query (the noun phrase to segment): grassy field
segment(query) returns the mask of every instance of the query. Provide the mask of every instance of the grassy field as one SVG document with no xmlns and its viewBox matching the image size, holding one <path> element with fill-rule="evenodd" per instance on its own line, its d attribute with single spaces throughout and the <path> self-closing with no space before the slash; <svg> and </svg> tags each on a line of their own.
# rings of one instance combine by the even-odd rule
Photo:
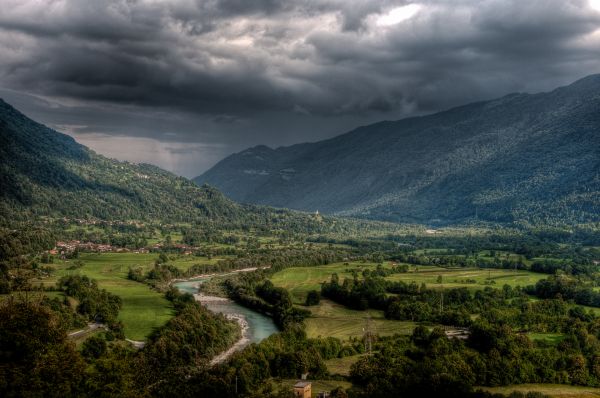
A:
<svg viewBox="0 0 600 398">
<path fill-rule="evenodd" d="M 410 265 L 410 272 L 394 274 L 385 278 L 391 281 L 415 282 L 419 284 L 424 283 L 430 288 L 449 288 L 466 287 L 473 290 L 482 289 L 488 286 L 499 288 L 506 284 L 514 287 L 534 284 L 541 279 L 545 279 L 548 275 L 526 271 L 497 269 L 461 268 L 443 268 L 435 266 L 418 266 Z M 308 290 L 320 290 L 321 283 L 329 280 L 332 273 L 338 273 L 340 279 L 353 276 L 346 270 L 353 269 L 375 269 L 376 263 L 351 262 L 348 266 L 343 263 L 337 263 L 321 266 L 287 268 L 273 275 L 271 279 L 275 285 L 286 288 L 290 293 L 294 302 L 298 304 L 304 303 Z M 439 276 L 442 276 L 442 284 L 437 282 Z M 391 267 L 388 263 L 384 267 Z"/>
<path fill-rule="evenodd" d="M 351 366 L 359 360 L 359 359 L 368 354 L 361 354 L 340 358 L 336 358 L 325 361 L 326 366 L 328 370 L 331 374 L 336 374 L 344 376 L 349 376 Z"/>
<path fill-rule="evenodd" d="M 565 337 L 563 334 L 557 333 L 528 333 L 527 336 L 533 341 L 542 341 L 553 344 L 557 344 L 561 342 L 564 338 Z"/>
<path fill-rule="evenodd" d="M 586 387 L 565 385 L 549 384 L 523 384 L 521 385 L 516 385 L 496 387 L 479 387 L 483 390 L 486 391 L 508 395 L 514 391 L 525 393 L 530 392 L 539 392 L 552 397 L 557 398 L 593 397 L 600 397 L 600 388 Z"/>
<path fill-rule="evenodd" d="M 416 325 L 412 322 L 389 320 L 385 319 L 382 311 L 373 310 L 363 311 L 352 310 L 328 300 L 321 300 L 320 304 L 316 306 L 307 307 L 313 315 L 305 320 L 306 330 L 308 337 L 334 337 L 346 340 L 352 337 L 361 338 L 364 333 L 363 328 L 365 328 L 370 314 L 370 324 L 373 332 L 380 335 L 407 334 L 411 334 Z"/>
<path fill-rule="evenodd" d="M 519 270 L 491 269 L 469 268 L 443 268 L 435 266 L 411 266 L 411 271 L 407 273 L 393 274 L 385 279 L 392 281 L 402 281 L 407 283 L 414 282 L 418 284 L 424 283 L 430 288 L 453 288 L 466 287 L 470 289 L 482 289 L 488 286 L 497 288 L 501 288 L 505 285 L 513 286 L 511 287 L 532 285 L 541 279 L 545 279 L 548 275 L 534 272 Z M 442 284 L 438 283 L 438 278 L 442 276 Z"/>
<path fill-rule="evenodd" d="M 307 307 L 313 315 L 305 320 L 308 337 L 333 336 L 342 339 L 348 339 L 352 337 L 362 337 L 369 313 L 371 317 L 371 324 L 374 332 L 381 335 L 404 334 L 410 334 L 416 325 L 411 322 L 395 321 L 385 319 L 381 311 L 370 310 L 369 312 L 352 310 L 328 300 L 322 300 L 318 306 Z M 385 279 L 393 281 L 414 282 L 418 284 L 425 283 L 431 288 L 447 288 L 466 287 L 470 289 L 482 289 L 488 286 L 499 288 L 506 284 L 514 287 L 534 284 L 548 275 L 524 271 L 492 269 L 464 268 L 454 268 L 450 269 L 433 266 L 411 266 L 408 273 L 393 274 Z M 302 305 L 305 301 L 308 290 L 320 290 L 321 283 L 329 280 L 332 273 L 337 273 L 341 280 L 345 277 L 351 277 L 350 269 L 375 269 L 376 263 L 353 262 L 348 264 L 338 263 L 322 266 L 287 268 L 275 274 L 271 277 L 272 282 L 277 286 L 286 288 L 290 293 L 295 304 Z M 437 283 L 439 276 L 442 276 L 442 284 Z"/>
<path fill-rule="evenodd" d="M 156 254 L 117 253 L 82 253 L 79 258 L 84 264 L 81 268 L 71 270 L 67 269 L 74 264 L 74 260 L 59 261 L 54 264 L 56 271 L 53 277 L 35 281 L 34 284 L 53 285 L 62 275 L 73 274 L 82 274 L 97 280 L 100 287 L 123 298 L 123 306 L 118 317 L 124 324 L 126 337 L 135 340 L 143 340 L 153 329 L 162 325 L 173 316 L 173 310 L 170 302 L 166 300 L 162 294 L 150 289 L 148 285 L 126 279 L 129 267 L 141 267 L 147 270 L 151 269 L 157 256 Z M 179 258 L 173 258 L 172 264 L 185 271 L 195 263 L 206 264 L 218 261 L 217 257 L 210 260 L 206 258 L 189 256 L 183 256 Z"/>
<path fill-rule="evenodd" d="M 310 310 L 313 315 L 305 320 L 307 337 L 335 337 L 345 340 L 353 337 L 358 338 L 363 336 L 369 315 L 372 330 L 379 335 L 410 334 L 416 325 L 412 322 L 395 321 L 385 319 L 382 311 L 371 310 L 367 311 L 352 310 L 328 300 L 322 299 L 318 306 L 302 307 Z M 320 290 L 320 284 L 329 279 L 332 273 L 338 273 L 340 278 L 352 276 L 347 270 L 351 269 L 374 269 L 377 265 L 373 263 L 352 262 L 347 265 L 343 263 L 337 263 L 324 266 L 302 267 L 287 268 L 273 275 L 271 279 L 275 285 L 286 288 L 291 294 L 294 303 L 302 305 L 305 301 L 307 292 L 312 289 Z"/>
<path fill-rule="evenodd" d="M 321 282 L 329 281 L 332 273 L 338 273 L 341 279 L 345 277 L 351 277 L 351 273 L 345 271 L 349 269 L 375 269 L 376 263 L 351 262 L 348 266 L 343 263 L 336 263 L 322 266 L 300 267 L 287 268 L 273 275 L 271 279 L 274 285 L 286 288 L 290 293 L 294 302 L 298 304 L 304 304 L 307 292 L 314 289 L 320 291 Z"/>
</svg>

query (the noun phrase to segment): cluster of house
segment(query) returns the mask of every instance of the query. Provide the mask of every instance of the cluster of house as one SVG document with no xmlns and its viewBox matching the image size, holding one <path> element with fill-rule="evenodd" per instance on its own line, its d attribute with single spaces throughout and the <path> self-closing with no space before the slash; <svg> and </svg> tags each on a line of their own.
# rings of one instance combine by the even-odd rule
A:
<svg viewBox="0 0 600 398">
<path fill-rule="evenodd" d="M 132 250 L 113 246 L 109 244 L 100 244 L 89 242 L 82 242 L 78 240 L 67 241 L 69 242 L 58 241 L 54 249 L 48 251 L 49 254 L 56 255 L 64 255 L 78 251 L 86 251 L 103 253 L 108 252 L 125 252 L 148 253 L 149 249 L 144 248 Z"/>
<path fill-rule="evenodd" d="M 157 243 L 148 248 L 129 249 L 120 247 L 113 246 L 109 244 L 101 244 L 90 242 L 83 242 L 78 240 L 66 241 L 58 241 L 54 249 L 48 251 L 49 254 L 62 256 L 78 251 L 95 252 L 99 253 L 114 252 L 118 253 L 127 252 L 139 254 L 140 253 L 148 253 L 153 250 L 159 250 L 165 247 L 162 243 Z M 168 246 L 169 248 L 178 249 L 183 255 L 191 255 L 197 248 L 183 244 L 173 244 Z"/>
</svg>

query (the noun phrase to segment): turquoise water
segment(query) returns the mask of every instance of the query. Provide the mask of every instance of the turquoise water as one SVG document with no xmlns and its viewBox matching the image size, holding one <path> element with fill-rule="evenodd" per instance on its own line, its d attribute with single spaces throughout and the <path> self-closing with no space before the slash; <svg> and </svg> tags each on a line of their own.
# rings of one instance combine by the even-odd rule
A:
<svg viewBox="0 0 600 398">
<path fill-rule="evenodd" d="M 271 318 L 242 306 L 232 301 L 224 301 L 220 302 L 211 302 L 203 303 L 210 311 L 228 314 L 234 313 L 243 315 L 246 319 L 248 323 L 249 329 L 248 337 L 252 343 L 257 343 L 271 335 L 279 331 Z M 197 286 L 210 278 L 201 278 L 195 280 L 175 283 L 172 285 L 184 292 L 192 294 L 199 292 Z"/>
</svg>

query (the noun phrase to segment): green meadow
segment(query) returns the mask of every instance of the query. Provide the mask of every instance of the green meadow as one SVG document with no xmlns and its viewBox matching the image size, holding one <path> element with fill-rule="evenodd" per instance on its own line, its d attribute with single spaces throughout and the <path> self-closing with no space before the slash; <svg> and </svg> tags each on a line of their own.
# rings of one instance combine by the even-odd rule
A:
<svg viewBox="0 0 600 398">
<path fill-rule="evenodd" d="M 152 268 L 159 255 L 150 253 L 82 253 L 77 260 L 64 260 L 55 262 L 54 266 L 56 271 L 52 277 L 34 281 L 34 284 L 40 284 L 47 286 L 54 284 L 61 276 L 71 274 L 82 274 L 98 281 L 100 287 L 121 297 L 123 301 L 123 305 L 118 317 L 123 323 L 126 337 L 133 340 L 143 340 L 156 328 L 167 322 L 173 315 L 173 309 L 170 302 L 165 299 L 162 293 L 152 290 L 148 285 L 127 279 L 129 268 L 142 267 L 146 272 Z M 221 258 L 206 259 L 206 257 L 184 256 L 171 256 L 171 263 L 180 269 L 185 271 L 195 264 L 209 264 L 217 261 Z M 69 269 L 78 260 L 83 261 L 83 266 L 76 269 Z M 49 295 L 56 295 L 56 292 L 48 292 Z"/>
<path fill-rule="evenodd" d="M 381 336 L 400 334 L 411 334 L 416 325 L 414 322 L 390 320 L 384 318 L 383 311 L 374 310 L 360 311 L 350 309 L 344 306 L 325 299 L 322 299 L 319 305 L 308 307 L 302 307 L 310 310 L 312 314 L 309 318 L 305 319 L 306 329 L 307 336 L 311 338 L 322 337 L 335 337 L 343 340 L 347 340 L 351 338 L 362 338 L 368 325 L 372 332 Z"/>
<path fill-rule="evenodd" d="M 276 286 L 286 288 L 290 293 L 295 304 L 311 311 L 312 315 L 305 320 L 308 337 L 322 337 L 333 336 L 341 339 L 358 338 L 362 337 L 369 317 L 372 330 L 379 335 L 410 334 L 415 327 L 415 323 L 385 319 L 382 311 L 371 310 L 367 311 L 356 311 L 323 298 L 318 306 L 303 307 L 308 290 L 320 290 L 321 283 L 329 280 L 332 273 L 337 273 L 341 279 L 352 276 L 350 269 L 376 269 L 376 263 L 351 262 L 347 264 L 337 263 L 321 266 L 287 268 L 271 276 L 271 280 Z M 548 275 L 526 271 L 514 270 L 467 268 L 444 268 L 433 266 L 411 266 L 409 272 L 390 275 L 386 279 L 392 281 L 414 282 L 418 284 L 424 283 L 431 288 L 451 288 L 466 287 L 470 289 L 482 289 L 486 287 L 501 288 L 506 284 L 513 287 L 534 284 Z M 442 283 L 438 283 L 438 276 L 442 276 Z M 384 267 L 391 267 L 388 263 Z"/>
<path fill-rule="evenodd" d="M 276 273 L 270 278 L 274 285 L 287 289 L 290 293 L 295 304 L 304 304 L 308 291 L 313 290 L 320 290 L 321 283 L 328 281 L 333 273 L 337 273 L 341 279 L 353 276 L 346 270 L 353 269 L 375 269 L 376 263 L 349 262 L 347 266 L 343 263 L 336 263 L 322 266 L 296 267 L 288 268 Z"/>
<path fill-rule="evenodd" d="M 548 275 L 526 271 L 518 270 L 471 268 L 445 268 L 434 266 L 420 266 L 410 265 L 409 272 L 389 275 L 386 279 L 392 281 L 402 281 L 406 283 L 414 282 L 420 285 L 424 283 L 430 288 L 451 288 L 466 287 L 470 289 L 482 289 L 487 286 L 501 288 L 506 284 L 514 287 L 532 285 L 541 279 L 545 279 Z M 337 263 L 321 266 L 287 268 L 273 275 L 270 280 L 277 286 L 286 288 L 290 293 L 294 303 L 303 304 L 309 290 L 320 290 L 321 283 L 328 281 L 333 273 L 337 273 L 341 279 L 352 276 L 350 269 L 375 269 L 376 263 L 351 262 L 346 265 L 342 263 Z M 441 275 L 443 283 L 437 283 Z M 390 268 L 389 262 L 383 267 Z"/>
<path fill-rule="evenodd" d="M 565 337 L 564 334 L 558 333 L 528 333 L 527 336 L 533 341 L 541 341 L 552 344 L 557 344 L 561 342 Z"/>
<path fill-rule="evenodd" d="M 335 358 L 325 361 L 325 365 L 330 373 L 345 376 L 349 376 L 350 372 L 351 366 L 355 363 L 361 358 L 368 354 L 360 354 L 358 355 L 348 356 L 340 358 Z"/>
<path fill-rule="evenodd" d="M 486 268 L 445 268 L 434 266 L 411 266 L 409 272 L 405 273 L 396 274 L 386 277 L 387 280 L 394 281 L 400 281 L 408 283 L 414 282 L 418 284 L 424 283 L 430 288 L 455 288 L 466 287 L 472 289 L 482 289 L 488 286 L 500 288 L 507 284 L 512 287 L 532 285 L 541 279 L 545 279 L 549 275 L 521 270 L 496 269 Z M 438 282 L 441 275 L 441 283 Z"/>
</svg>

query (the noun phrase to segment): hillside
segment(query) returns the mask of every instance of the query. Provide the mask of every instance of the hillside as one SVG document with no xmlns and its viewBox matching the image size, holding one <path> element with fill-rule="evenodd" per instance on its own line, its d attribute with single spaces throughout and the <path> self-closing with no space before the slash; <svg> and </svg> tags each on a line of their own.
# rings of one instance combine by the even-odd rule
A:
<svg viewBox="0 0 600 398">
<path fill-rule="evenodd" d="M 230 220 L 241 216 L 244 212 L 243 208 L 226 198 L 218 191 L 209 187 L 199 187 L 188 180 L 151 165 L 121 162 L 98 155 L 68 136 L 57 132 L 31 120 L 0 99 L 0 214 L 3 222 L 42 216 L 120 220 L 130 219 L 145 220 L 167 220 L 171 222 L 201 218 L 209 218 L 213 220 Z"/>
<path fill-rule="evenodd" d="M 592 75 L 565 87 L 541 94 L 512 94 L 495 100 L 470 104 L 432 115 L 378 123 L 362 127 L 329 140 L 274 149 L 258 146 L 230 156 L 196 179 L 198 184 L 209 183 L 236 201 L 271 205 L 296 209 L 395 221 L 443 224 L 475 219 L 504 222 L 524 220 L 535 223 L 576 223 L 600 220 L 600 75 Z"/>
</svg>

